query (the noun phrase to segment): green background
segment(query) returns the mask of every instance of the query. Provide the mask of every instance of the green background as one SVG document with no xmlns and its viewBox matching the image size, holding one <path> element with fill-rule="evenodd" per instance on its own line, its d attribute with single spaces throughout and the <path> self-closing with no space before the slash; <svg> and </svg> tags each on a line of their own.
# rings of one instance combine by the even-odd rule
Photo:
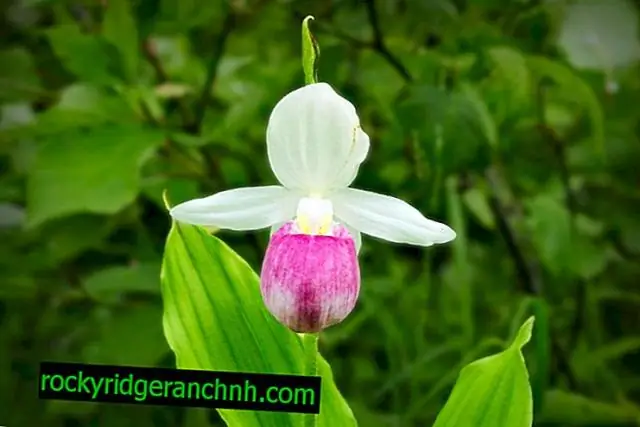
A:
<svg viewBox="0 0 640 427">
<path fill-rule="evenodd" d="M 431 218 L 450 224 L 459 234 L 455 242 L 426 249 L 395 245 L 365 237 L 361 253 L 362 291 L 353 315 L 321 334 L 320 349 L 362 427 L 430 426 L 444 404 L 462 366 L 478 358 L 504 349 L 527 316 L 537 316 L 532 341 L 523 349 L 531 377 L 536 426 L 633 426 L 640 418 L 640 314 L 640 216 L 640 79 L 637 5 L 616 0 L 602 2 L 585 13 L 563 1 L 442 0 L 332 1 L 197 0 L 85 1 L 15 0 L 2 2 L 0 80 L 0 424 L 13 427 L 138 426 L 222 426 L 215 411 L 139 406 L 100 405 L 38 400 L 35 393 L 39 360 L 52 360 L 173 367 L 175 362 L 163 335 L 159 277 L 161 258 L 170 223 L 161 199 L 164 188 L 173 203 L 240 186 L 275 184 L 266 156 L 265 133 L 269 112 L 282 96 L 303 84 L 300 25 L 307 14 L 316 16 L 310 27 L 321 48 L 318 77 L 355 104 L 372 148 L 353 186 L 402 198 Z M 217 234 L 258 272 L 269 233 L 222 233 Z"/>
</svg>

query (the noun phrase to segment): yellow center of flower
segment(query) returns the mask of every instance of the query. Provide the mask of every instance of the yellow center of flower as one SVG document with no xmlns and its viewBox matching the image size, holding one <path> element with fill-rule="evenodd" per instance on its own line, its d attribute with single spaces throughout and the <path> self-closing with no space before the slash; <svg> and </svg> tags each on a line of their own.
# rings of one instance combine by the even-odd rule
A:
<svg viewBox="0 0 640 427">
<path fill-rule="evenodd" d="M 302 198 L 298 204 L 296 216 L 296 224 L 300 232 L 309 235 L 330 235 L 332 231 L 333 219 L 333 210 L 331 201 L 317 197 L 309 197 L 307 198 Z"/>
</svg>

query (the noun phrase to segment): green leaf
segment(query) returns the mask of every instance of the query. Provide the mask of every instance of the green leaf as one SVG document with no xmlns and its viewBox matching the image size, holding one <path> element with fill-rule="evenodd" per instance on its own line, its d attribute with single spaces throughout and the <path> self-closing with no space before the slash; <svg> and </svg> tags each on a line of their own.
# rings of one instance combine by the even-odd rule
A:
<svg viewBox="0 0 640 427">
<path fill-rule="evenodd" d="M 569 68 L 562 64 L 541 56 L 528 56 L 527 61 L 529 68 L 536 76 L 539 85 L 543 78 L 549 78 L 557 85 L 565 104 L 570 107 L 587 114 L 591 124 L 591 129 L 594 145 L 603 153 L 605 139 L 604 130 L 605 120 L 603 108 L 596 95 L 590 85 L 577 75 Z"/>
<path fill-rule="evenodd" d="M 209 422 L 209 414 L 210 410 L 203 408 L 188 408 L 185 413 L 184 420 L 182 427 L 214 427 L 214 425 Z"/>
<path fill-rule="evenodd" d="M 478 104 L 483 102 L 476 97 L 471 89 L 450 93 L 440 88 L 428 85 L 419 85 L 408 89 L 408 96 L 399 103 L 396 113 L 396 118 L 406 133 L 406 138 L 416 135 L 434 164 L 443 169 L 468 168 L 468 164 L 476 161 L 478 157 L 477 152 L 483 145 L 495 143 L 491 120 L 487 115 L 483 105 Z M 439 139 L 443 144 L 438 143 Z"/>
<path fill-rule="evenodd" d="M 185 33 L 194 28 L 206 25 L 210 27 L 221 14 L 218 12 L 224 7 L 228 7 L 227 2 L 223 0 L 158 0 L 160 10 L 159 15 L 155 20 L 155 30 L 159 33 Z"/>
<path fill-rule="evenodd" d="M 4 272 L 3 280 L 3 284 L 0 288 L 0 298 L 11 301 L 13 299 L 33 299 L 37 294 L 37 282 L 32 276 L 30 271 L 13 273 L 8 270 L 14 266 L 9 265 L 6 261 L 1 261 L 0 266 Z"/>
<path fill-rule="evenodd" d="M 510 347 L 498 354 L 480 359 L 464 367 L 445 406 L 438 416 L 434 427 L 452 427 L 456 426 L 485 427 L 505 426 L 512 427 L 531 427 L 533 420 L 533 405 L 527 370 L 521 348 L 530 340 L 535 318 L 531 317 L 522 325 Z"/>
<path fill-rule="evenodd" d="M 160 359 L 170 351 L 163 334 L 162 327 L 162 308 L 157 304 L 146 303 L 108 312 L 104 318 L 100 319 L 97 337 L 84 350 L 83 356 L 87 363 L 115 364 L 141 366 L 156 366 Z"/>
<path fill-rule="evenodd" d="M 158 277 L 160 269 L 160 263 L 153 263 L 147 262 L 129 266 L 121 266 L 111 267 L 97 272 L 87 278 L 83 284 L 84 288 L 89 295 L 99 301 L 109 303 L 117 302 L 122 294 L 128 292 L 141 292 L 153 294 L 160 294 L 160 282 Z"/>
<path fill-rule="evenodd" d="M 495 222 L 493 214 L 489 205 L 487 195 L 480 189 L 476 188 L 472 188 L 463 193 L 463 200 L 466 206 L 469 210 L 478 220 L 486 228 L 491 230 L 495 229 Z"/>
<path fill-rule="evenodd" d="M 61 93 L 58 103 L 38 116 L 35 134 L 40 135 L 52 134 L 82 127 L 93 127 L 109 123 L 134 123 L 137 119 L 135 113 L 123 99 L 98 87 L 82 83 L 67 86 Z"/>
<path fill-rule="evenodd" d="M 544 392 L 548 386 L 550 363 L 550 347 L 549 312 L 548 306 L 543 298 L 527 296 L 522 301 L 518 309 L 517 313 L 512 319 L 511 328 L 515 337 L 518 328 L 526 314 L 532 312 L 535 319 L 535 326 L 532 337 L 535 357 L 531 361 L 528 366 L 530 372 L 534 410 L 534 415 L 538 413 L 544 402 Z"/>
<path fill-rule="evenodd" d="M 561 390 L 549 390 L 546 394 L 544 407 L 539 418 L 539 422 L 552 423 L 559 425 L 584 426 L 600 427 L 605 426 L 623 426 L 636 425 L 640 420 L 640 412 L 636 406 L 604 402 Z"/>
<path fill-rule="evenodd" d="M 46 139 L 38 146 L 35 162 L 28 176 L 27 189 L 27 205 L 28 225 L 33 227 L 47 220 L 79 212 L 88 212 L 106 214 L 113 214 L 135 199 L 139 188 L 139 169 L 144 161 L 163 140 L 163 133 L 154 129 L 130 126 L 106 126 L 93 129 L 88 134 L 78 131 L 52 136 Z"/>
<path fill-rule="evenodd" d="M 476 89 L 472 86 L 468 84 L 461 84 L 459 88 L 460 94 L 475 114 L 475 120 L 487 142 L 491 148 L 496 149 L 498 146 L 499 140 L 497 127 L 495 122 L 484 101 Z"/>
<path fill-rule="evenodd" d="M 25 100 L 34 100 L 42 91 L 40 81 L 37 75 L 34 62 L 32 56 L 27 50 L 20 48 L 13 48 L 4 51 L 0 51 L 0 63 L 4 65 L 0 69 L 0 101 L 5 102 L 13 102 Z"/>
<path fill-rule="evenodd" d="M 138 73 L 140 43 L 139 42 L 137 29 L 135 20 L 131 12 L 130 3 L 128 0 L 109 0 L 104 18 L 102 30 L 102 34 L 104 38 L 118 49 L 125 74 L 129 81 L 134 81 Z"/>
<path fill-rule="evenodd" d="M 530 75 L 525 56 L 520 52 L 514 49 L 504 46 L 498 46 L 489 48 L 487 52 L 493 63 L 492 77 L 495 83 L 499 83 L 509 89 L 502 94 L 511 99 L 515 104 L 526 102 L 531 95 L 531 84 Z"/>
<path fill-rule="evenodd" d="M 532 82 L 525 55 L 518 50 L 505 46 L 493 46 L 486 51 L 490 74 L 481 84 L 479 88 L 487 105 L 493 116 L 497 126 L 508 125 L 520 119 L 524 115 L 529 113 L 533 99 Z"/>
<path fill-rule="evenodd" d="M 526 203 L 529 213 L 527 220 L 530 231 L 530 235 L 544 265 L 550 272 L 556 275 L 562 275 L 570 271 L 573 247 L 572 240 L 571 217 L 565 206 L 550 196 L 540 194 Z"/>
<path fill-rule="evenodd" d="M 529 317 L 524 323 L 519 330 L 511 345 L 510 349 L 515 349 L 520 350 L 530 341 L 532 334 L 534 323 L 534 317 Z"/>
<path fill-rule="evenodd" d="M 219 370 L 284 374 L 303 374 L 305 365 L 301 338 L 273 318 L 264 306 L 259 289 L 259 279 L 246 262 L 221 241 L 195 226 L 174 223 L 168 237 L 161 276 L 164 305 L 164 325 L 165 335 L 176 356 L 178 368 L 188 369 Z M 349 407 L 340 394 L 333 380 L 330 367 L 322 357 L 318 355 L 318 375 L 322 376 L 322 394 L 318 427 L 351 426 L 357 425 Z M 220 413 L 229 426 L 253 427 L 276 427 L 301 426 L 304 417 L 300 414 L 223 410 Z"/>
<path fill-rule="evenodd" d="M 47 237 L 45 245 L 51 258 L 54 262 L 61 262 L 71 258 L 89 249 L 98 248 L 102 242 L 113 228 L 114 225 L 112 221 L 106 221 L 103 217 L 95 215 L 76 215 L 55 221 L 50 221 L 42 231 Z"/>
<path fill-rule="evenodd" d="M 623 338 L 613 342 L 608 343 L 600 348 L 590 348 L 587 354 L 582 353 L 579 359 L 576 356 L 574 363 L 578 366 L 580 370 L 586 373 L 599 367 L 620 359 L 629 354 L 637 354 L 640 350 L 640 336 L 632 336 Z"/>
<path fill-rule="evenodd" d="M 527 221 L 534 244 L 546 268 L 554 275 L 563 276 L 570 274 L 586 279 L 590 279 L 603 271 L 608 261 L 608 254 L 602 247 L 574 229 L 569 211 L 563 204 L 554 198 L 543 194 L 540 194 L 526 203 L 529 213 Z"/>
<path fill-rule="evenodd" d="M 110 68 L 110 59 L 104 42 L 96 36 L 82 33 L 76 25 L 63 25 L 52 28 L 45 32 L 54 51 L 66 69 L 79 78 L 87 82 L 104 85 L 110 85 L 116 83 L 117 79 L 111 75 Z"/>
<path fill-rule="evenodd" d="M 55 105 L 36 116 L 35 120 L 25 120 L 29 117 L 8 117 L 6 129 L 2 133 L 10 137 L 21 138 L 38 138 L 88 127 L 95 127 L 110 123 L 119 124 L 129 124 L 139 122 L 139 118 L 129 104 L 122 98 L 104 89 L 84 83 L 77 83 L 65 87 L 60 93 L 58 101 Z M 15 116 L 20 114 L 25 115 L 26 111 L 15 108 L 7 112 Z M 0 129 L 5 129 L 2 125 Z"/>
<path fill-rule="evenodd" d="M 609 260 L 609 254 L 605 247 L 601 243 L 593 241 L 582 235 L 575 235 L 573 242 L 573 251 L 571 255 L 571 268 L 573 273 L 584 279 L 592 279 L 603 272 Z"/>
<path fill-rule="evenodd" d="M 567 7 L 564 21 L 558 39 L 559 46 L 565 51 L 570 62 L 577 68 L 599 70 L 610 72 L 619 67 L 624 67 L 632 64 L 640 59 L 640 41 L 638 37 L 638 15 L 633 4 L 626 0 L 608 0 L 604 1 L 582 0 L 571 4 Z"/>
</svg>

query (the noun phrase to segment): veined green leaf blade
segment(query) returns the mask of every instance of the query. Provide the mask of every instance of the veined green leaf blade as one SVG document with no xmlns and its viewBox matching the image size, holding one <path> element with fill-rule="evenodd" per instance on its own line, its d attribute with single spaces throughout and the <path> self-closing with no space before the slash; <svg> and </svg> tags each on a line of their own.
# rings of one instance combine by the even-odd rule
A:
<svg viewBox="0 0 640 427">
<path fill-rule="evenodd" d="M 175 354 L 178 367 L 185 369 L 217 370 L 287 374 L 304 374 L 304 354 L 300 338 L 276 321 L 264 307 L 259 290 L 259 278 L 247 263 L 218 238 L 208 235 L 202 228 L 174 223 L 168 237 L 161 276 L 164 311 L 163 323 L 166 338 Z M 320 413 L 317 426 L 357 426 L 350 409 L 334 384 L 329 365 L 319 356 L 318 375 L 323 377 Z M 219 410 L 229 426 L 275 426 L 302 426 L 303 416 L 299 414 L 230 410 Z"/>
<path fill-rule="evenodd" d="M 533 326 L 533 316 L 523 324 L 510 347 L 500 353 L 477 360 L 463 368 L 450 396 L 437 418 L 434 427 L 451 427 L 458 426 L 481 427 L 531 427 L 533 420 L 533 409 L 532 394 L 525 362 L 520 350 L 530 339 Z"/>
</svg>

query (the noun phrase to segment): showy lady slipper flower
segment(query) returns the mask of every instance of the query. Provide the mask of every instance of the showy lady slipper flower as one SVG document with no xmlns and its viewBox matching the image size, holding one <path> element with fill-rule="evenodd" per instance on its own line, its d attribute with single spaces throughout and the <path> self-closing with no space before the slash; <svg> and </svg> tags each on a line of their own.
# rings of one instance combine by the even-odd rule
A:
<svg viewBox="0 0 640 427">
<path fill-rule="evenodd" d="M 385 195 L 349 188 L 368 153 L 370 145 L 369 137 L 362 129 L 354 106 L 339 95 L 327 83 L 316 83 L 305 86 L 290 93 L 277 103 L 269 119 L 267 130 L 267 148 L 270 165 L 280 185 L 232 189 L 177 205 L 169 212 L 176 220 L 192 224 L 241 231 L 271 227 L 272 233 L 261 271 L 261 291 L 266 307 L 281 322 L 296 332 L 316 332 L 342 321 L 354 308 L 360 288 L 360 278 L 357 256 L 362 233 L 392 242 L 424 246 L 449 242 L 455 238 L 455 232 L 447 225 L 428 219 L 404 201 Z"/>
</svg>

